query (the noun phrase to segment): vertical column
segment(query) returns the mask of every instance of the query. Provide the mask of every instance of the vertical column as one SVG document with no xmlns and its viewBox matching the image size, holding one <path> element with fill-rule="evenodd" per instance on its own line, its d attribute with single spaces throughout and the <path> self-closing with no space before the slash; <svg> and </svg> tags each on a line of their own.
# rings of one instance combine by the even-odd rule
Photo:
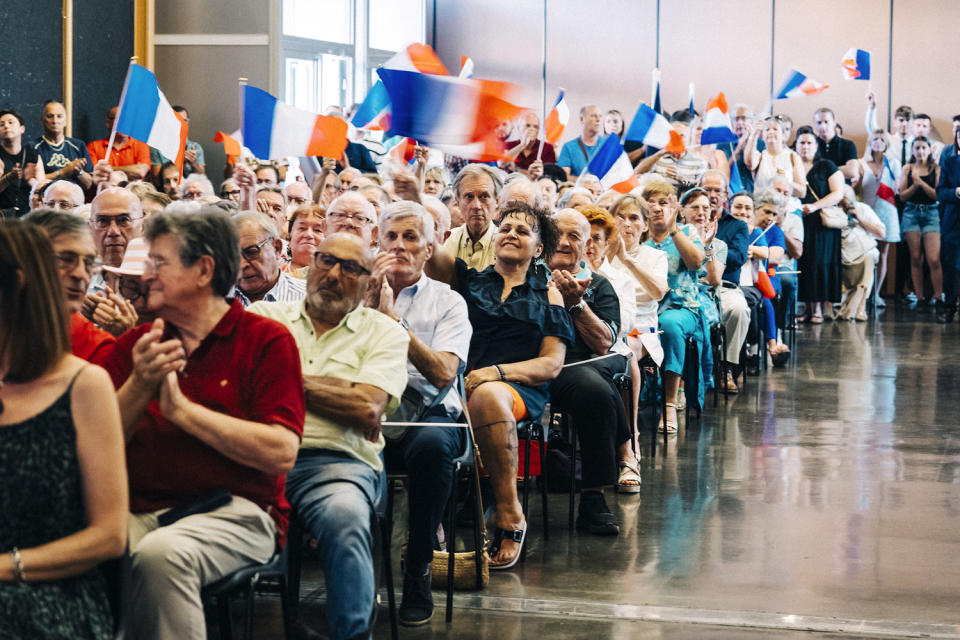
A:
<svg viewBox="0 0 960 640">
<path fill-rule="evenodd" d="M 66 115 L 65 136 L 72 136 L 73 100 L 73 0 L 63 0 L 62 5 L 62 99 Z"/>
</svg>

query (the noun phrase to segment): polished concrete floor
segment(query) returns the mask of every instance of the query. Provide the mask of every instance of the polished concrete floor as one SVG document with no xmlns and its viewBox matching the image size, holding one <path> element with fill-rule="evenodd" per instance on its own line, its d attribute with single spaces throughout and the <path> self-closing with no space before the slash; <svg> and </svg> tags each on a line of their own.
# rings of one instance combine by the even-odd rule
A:
<svg viewBox="0 0 960 640">
<path fill-rule="evenodd" d="M 619 538 L 600 538 L 568 531 L 566 494 L 551 495 L 550 541 L 542 540 L 543 521 L 538 505 L 531 512 L 527 563 L 512 571 L 495 573 L 484 592 L 457 592 L 453 626 L 444 625 L 441 592 L 433 623 L 418 629 L 401 629 L 401 638 L 530 638 L 547 634 L 562 638 L 759 638 L 840 637 L 960 637 L 960 325 L 937 326 L 928 315 L 891 309 L 880 322 L 800 326 L 791 365 L 749 378 L 742 393 L 709 406 L 700 420 L 692 419 L 652 457 L 645 437 L 641 494 L 613 496 L 608 500 L 623 524 Z M 308 622 L 322 629 L 322 576 L 307 572 L 303 608 Z M 257 637 L 282 638 L 277 602 L 266 599 L 258 611 Z M 390 637 L 384 610 L 375 637 Z"/>
</svg>

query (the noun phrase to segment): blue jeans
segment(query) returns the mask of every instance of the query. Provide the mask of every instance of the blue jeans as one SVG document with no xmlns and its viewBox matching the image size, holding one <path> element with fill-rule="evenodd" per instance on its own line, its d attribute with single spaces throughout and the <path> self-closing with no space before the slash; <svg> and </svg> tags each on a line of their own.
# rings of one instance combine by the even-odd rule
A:
<svg viewBox="0 0 960 640">
<path fill-rule="evenodd" d="M 701 339 L 698 319 L 696 314 L 687 309 L 665 309 L 659 316 L 659 327 L 662 332 L 660 341 L 664 351 L 664 357 L 662 365 L 662 370 L 681 375 L 683 374 L 686 347 L 686 338 L 691 335 Z"/>
<path fill-rule="evenodd" d="M 908 202 L 904 205 L 903 221 L 902 219 L 901 232 L 908 232 L 935 233 L 940 233 L 940 223 L 939 208 L 937 203 L 929 204 L 919 204 Z"/>
<path fill-rule="evenodd" d="M 286 492 L 289 501 L 311 535 L 317 539 L 327 588 L 326 614 L 332 639 L 349 639 L 369 631 L 375 596 L 375 581 L 372 550 L 373 538 L 371 523 L 385 485 L 385 476 L 364 463 L 342 453 L 319 449 L 302 449 L 294 467 L 288 474 Z"/>
</svg>

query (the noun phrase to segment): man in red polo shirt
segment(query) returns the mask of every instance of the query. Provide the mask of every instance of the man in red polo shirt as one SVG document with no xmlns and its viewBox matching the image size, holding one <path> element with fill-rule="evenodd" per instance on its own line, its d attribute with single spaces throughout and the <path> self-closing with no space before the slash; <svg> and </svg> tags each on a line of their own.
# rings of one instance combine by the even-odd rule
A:
<svg viewBox="0 0 960 640">
<path fill-rule="evenodd" d="M 142 325 L 122 335 L 106 364 L 116 387 L 125 436 L 131 501 L 130 546 L 132 565 L 132 637 L 206 640 L 206 631 L 199 589 L 240 568 L 268 561 L 285 535 L 289 506 L 284 496 L 285 476 L 296 460 L 304 423 L 305 403 L 298 348 L 292 336 L 280 323 L 246 312 L 238 301 L 224 298 L 238 275 L 238 239 L 227 215 L 212 206 L 197 213 L 158 215 L 148 221 L 145 237 L 151 245 L 144 283 L 149 289 L 148 308 L 159 315 L 153 325 Z"/>
<path fill-rule="evenodd" d="M 105 158 L 110 137 L 104 139 L 92 141 L 87 146 L 92 161 L 95 166 L 102 160 L 107 160 L 108 165 L 114 169 L 125 172 L 130 180 L 142 180 L 150 169 L 150 147 L 145 143 L 131 138 L 124 134 L 116 132 L 109 159 Z M 113 129 L 118 109 L 114 107 L 108 113 L 106 124 L 108 135 Z"/>
</svg>

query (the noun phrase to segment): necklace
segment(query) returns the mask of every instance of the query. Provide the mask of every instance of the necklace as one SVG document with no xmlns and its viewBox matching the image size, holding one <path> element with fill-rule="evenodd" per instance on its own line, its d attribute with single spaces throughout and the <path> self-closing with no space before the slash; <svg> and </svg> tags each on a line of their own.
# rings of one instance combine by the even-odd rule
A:
<svg viewBox="0 0 960 640">
<path fill-rule="evenodd" d="M 43 134 L 42 138 L 51 148 L 54 151 L 61 151 L 65 143 L 65 138 L 57 145 L 55 144 L 44 135 Z"/>
</svg>

